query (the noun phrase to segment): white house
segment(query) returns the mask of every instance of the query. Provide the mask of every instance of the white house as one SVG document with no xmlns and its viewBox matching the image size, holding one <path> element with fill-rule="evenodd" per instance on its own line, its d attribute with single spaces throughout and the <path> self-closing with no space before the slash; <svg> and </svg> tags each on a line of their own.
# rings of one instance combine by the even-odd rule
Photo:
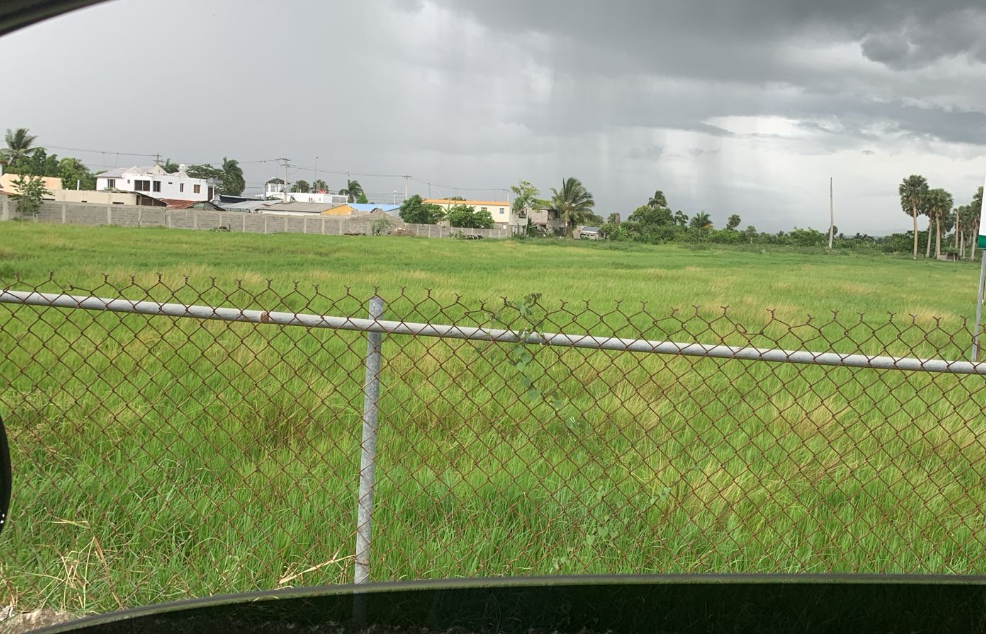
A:
<svg viewBox="0 0 986 636">
<path fill-rule="evenodd" d="M 117 168 L 98 174 L 96 181 L 97 191 L 111 190 L 143 193 L 156 198 L 189 201 L 211 201 L 214 197 L 215 189 L 213 180 L 189 177 L 185 172 L 185 166 L 181 165 L 178 172 L 169 174 L 159 165 L 145 167 Z"/>
<path fill-rule="evenodd" d="M 286 202 L 295 201 L 301 203 L 316 203 L 320 204 L 324 203 L 338 205 L 346 204 L 349 198 L 345 195 L 334 194 L 330 192 L 294 192 L 286 191 L 284 181 L 279 178 L 274 178 L 267 181 L 265 185 L 265 199 L 277 199 Z"/>
</svg>

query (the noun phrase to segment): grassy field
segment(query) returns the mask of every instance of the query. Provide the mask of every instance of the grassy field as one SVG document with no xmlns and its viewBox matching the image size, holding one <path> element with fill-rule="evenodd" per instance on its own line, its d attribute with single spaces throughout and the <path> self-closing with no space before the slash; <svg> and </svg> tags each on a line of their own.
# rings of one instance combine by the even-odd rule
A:
<svg viewBox="0 0 986 636">
<path fill-rule="evenodd" d="M 379 457 L 371 573 L 374 580 L 595 572 L 906 572 L 983 573 L 986 436 L 980 426 L 986 398 L 982 378 L 534 348 L 527 363 L 509 346 L 390 337 L 384 342 Z M 17 479 L 11 525 L 0 539 L 0 600 L 27 609 L 45 606 L 90 611 L 247 589 L 341 583 L 352 577 L 364 337 L 351 333 L 0 306 L 0 411 L 11 435 Z M 525 319 L 508 311 L 496 320 L 478 309 L 539 292 L 544 326 L 584 333 L 901 354 L 963 356 L 969 340 L 961 318 L 972 310 L 978 267 L 969 263 L 941 263 L 868 255 L 531 242 L 484 242 L 373 237 L 262 236 L 182 231 L 62 227 L 7 222 L 1 226 L 0 279 L 107 295 L 119 287 L 127 297 L 359 315 L 375 289 L 388 301 L 388 317 L 523 327 Z"/>
</svg>

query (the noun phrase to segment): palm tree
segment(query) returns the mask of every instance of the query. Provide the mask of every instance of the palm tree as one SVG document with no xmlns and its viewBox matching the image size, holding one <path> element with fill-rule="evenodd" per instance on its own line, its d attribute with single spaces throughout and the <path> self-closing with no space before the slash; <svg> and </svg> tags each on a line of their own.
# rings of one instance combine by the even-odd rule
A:
<svg viewBox="0 0 986 636">
<path fill-rule="evenodd" d="M 657 207 L 664 208 L 668 207 L 667 200 L 662 190 L 656 190 L 653 196 L 648 199 L 647 206 L 650 207 Z"/>
<path fill-rule="evenodd" d="M 312 190 L 315 192 L 323 192 L 327 190 L 327 184 L 323 179 L 319 178 L 312 182 Z"/>
<path fill-rule="evenodd" d="M 709 229 L 712 227 L 712 223 L 709 214 L 703 211 L 694 216 L 690 221 L 690 227 L 702 230 Z"/>
<path fill-rule="evenodd" d="M 679 226 L 684 227 L 688 225 L 689 219 L 688 215 L 682 211 L 679 210 L 674 213 L 673 218 L 675 224 Z"/>
<path fill-rule="evenodd" d="M 736 230 L 741 223 L 741 218 L 738 214 L 730 215 L 727 221 L 727 229 Z"/>
<path fill-rule="evenodd" d="M 975 260 L 975 251 L 977 244 L 978 234 L 982 231 L 979 226 L 983 201 L 984 189 L 981 185 L 977 190 L 969 207 L 970 221 L 968 228 L 970 235 L 970 260 Z"/>
<path fill-rule="evenodd" d="M 166 173 L 172 174 L 178 172 L 180 166 L 169 158 L 167 158 L 160 166 Z"/>
<path fill-rule="evenodd" d="M 234 195 L 239 196 L 245 188 L 245 180 L 242 169 L 236 160 L 223 157 L 222 170 L 223 175 L 222 179 L 221 190 L 224 194 Z"/>
<path fill-rule="evenodd" d="M 13 163 L 29 156 L 37 149 L 31 146 L 36 139 L 36 135 L 30 135 L 28 128 L 20 128 L 15 131 L 7 128 L 5 138 L 6 148 L 0 152 L 0 158 L 9 163 Z"/>
<path fill-rule="evenodd" d="M 936 241 L 935 258 L 937 259 L 941 253 L 941 220 L 950 212 L 953 202 L 953 196 L 945 190 L 940 188 L 936 188 L 928 191 L 926 198 L 926 213 L 929 218 L 928 249 L 926 256 L 930 256 L 931 221 L 934 220 L 936 231 Z"/>
<path fill-rule="evenodd" d="M 310 185 L 307 181 L 303 180 L 298 180 L 291 185 L 290 191 L 293 193 L 306 193 L 310 192 Z"/>
<path fill-rule="evenodd" d="M 966 205 L 956 207 L 955 212 L 955 247 L 957 254 L 957 258 L 961 258 L 964 248 L 963 237 L 965 225 L 966 212 L 965 211 Z"/>
<path fill-rule="evenodd" d="M 552 207 L 556 209 L 565 221 L 566 233 L 567 238 L 574 239 L 574 229 L 576 225 L 582 222 L 587 215 L 592 212 L 592 208 L 595 204 L 592 194 L 587 191 L 578 178 L 570 177 L 563 179 L 561 190 L 552 189 Z"/>
<path fill-rule="evenodd" d="M 903 180 L 899 187 L 899 192 L 900 200 L 903 211 L 912 217 L 913 225 L 913 258 L 917 259 L 918 243 L 917 217 L 920 211 L 924 206 L 924 201 L 928 191 L 928 186 L 927 181 L 923 176 L 917 175 L 911 175 Z"/>
<path fill-rule="evenodd" d="M 347 180 L 347 186 L 337 192 L 341 195 L 348 195 L 348 203 L 353 203 L 365 194 L 358 180 Z"/>
</svg>

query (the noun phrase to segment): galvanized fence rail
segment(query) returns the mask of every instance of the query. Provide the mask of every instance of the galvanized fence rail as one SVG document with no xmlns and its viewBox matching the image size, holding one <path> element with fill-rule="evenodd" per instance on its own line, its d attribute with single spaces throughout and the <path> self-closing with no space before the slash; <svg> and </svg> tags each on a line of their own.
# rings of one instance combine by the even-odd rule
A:
<svg viewBox="0 0 986 636">
<path fill-rule="evenodd" d="M 383 297 L 326 296 L 316 288 L 169 283 L 160 278 L 80 290 L 4 285 L 0 290 L 0 412 L 11 431 L 15 470 L 14 507 L 0 549 L 13 556 L 0 567 L 0 589 L 7 605 L 87 612 L 182 597 L 290 585 L 414 578 L 591 572 L 986 572 L 986 433 L 983 429 L 986 363 L 960 359 L 972 340 L 969 323 L 890 316 L 872 322 L 861 316 L 789 323 L 772 313 L 756 329 L 732 319 L 727 311 L 654 313 L 645 307 L 547 306 L 537 297 L 469 306 L 460 299 L 399 296 Z"/>
</svg>

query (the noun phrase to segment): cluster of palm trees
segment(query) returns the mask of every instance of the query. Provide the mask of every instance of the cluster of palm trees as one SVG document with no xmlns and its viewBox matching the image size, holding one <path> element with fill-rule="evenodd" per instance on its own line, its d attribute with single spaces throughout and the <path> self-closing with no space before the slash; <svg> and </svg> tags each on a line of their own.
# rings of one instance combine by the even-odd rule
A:
<svg viewBox="0 0 986 636">
<path fill-rule="evenodd" d="M 971 204 L 960 206 L 953 210 L 954 200 L 952 194 L 941 188 L 930 188 L 926 178 L 920 175 L 911 175 L 903 179 L 898 189 L 902 210 L 912 218 L 913 230 L 913 259 L 918 257 L 918 216 L 928 217 L 928 239 L 926 243 L 925 258 L 931 258 L 931 233 L 933 224 L 935 231 L 935 259 L 941 255 L 942 226 L 945 225 L 945 231 L 954 230 L 955 248 L 960 257 L 964 255 L 967 238 L 971 240 L 970 259 L 975 253 L 975 239 L 978 232 L 980 210 L 982 205 L 982 187 L 978 191 Z"/>
</svg>

